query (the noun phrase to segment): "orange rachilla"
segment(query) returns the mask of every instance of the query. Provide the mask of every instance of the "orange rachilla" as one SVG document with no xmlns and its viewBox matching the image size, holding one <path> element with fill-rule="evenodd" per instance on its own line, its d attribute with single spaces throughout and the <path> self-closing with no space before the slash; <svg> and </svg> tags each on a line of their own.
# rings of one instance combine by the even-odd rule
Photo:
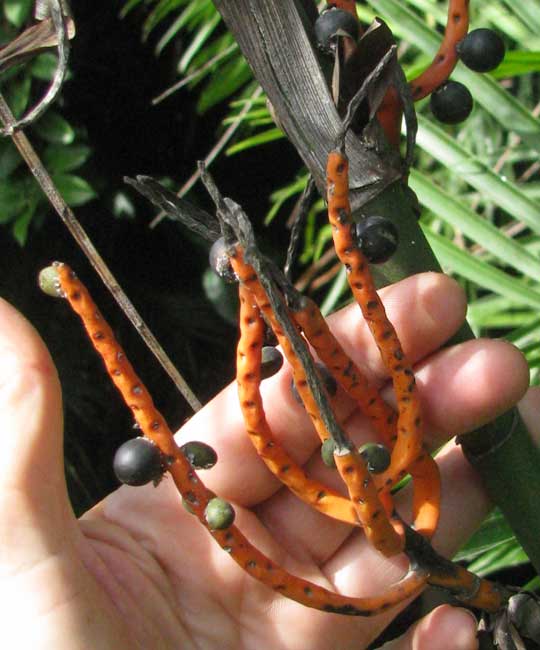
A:
<svg viewBox="0 0 540 650">
<path fill-rule="evenodd" d="M 150 396 L 84 286 L 66 265 L 58 264 L 53 268 L 58 280 L 59 295 L 65 296 L 73 308 L 80 316 L 95 348 L 102 356 L 110 376 L 131 409 L 144 435 L 158 445 L 166 461 L 165 467 L 171 474 L 176 485 L 192 511 L 226 552 L 249 574 L 285 596 L 309 606 L 329 612 L 351 615 L 369 616 L 380 613 L 418 593 L 427 582 L 446 588 L 459 596 L 469 605 L 492 611 L 499 609 L 509 595 L 488 581 L 480 579 L 434 553 L 425 540 L 409 528 L 405 527 L 406 551 L 411 561 L 411 567 L 403 579 L 389 587 L 382 595 L 368 598 L 351 598 L 331 592 L 299 577 L 291 575 L 255 548 L 233 524 L 222 530 L 211 530 L 205 516 L 206 507 L 214 495 L 204 485 L 175 442 L 173 435 L 163 417 L 156 409 Z"/>
<path fill-rule="evenodd" d="M 419 567 L 413 568 L 398 582 L 390 586 L 382 595 L 363 598 L 348 597 L 327 590 L 314 583 L 290 574 L 253 546 L 234 524 L 219 530 L 211 529 L 205 517 L 206 508 L 215 495 L 207 489 L 176 443 L 173 434 L 162 415 L 156 408 L 145 386 L 135 372 L 124 351 L 116 340 L 111 329 L 97 308 L 86 288 L 66 264 L 56 263 L 54 267 L 58 283 L 58 295 L 64 296 L 81 319 L 93 345 L 104 360 L 108 373 L 132 412 L 143 434 L 159 447 L 166 461 L 165 467 L 172 477 L 179 491 L 193 513 L 225 551 L 250 575 L 283 595 L 307 606 L 334 613 L 362 616 L 376 615 L 419 593 L 427 581 L 426 572 Z"/>
</svg>

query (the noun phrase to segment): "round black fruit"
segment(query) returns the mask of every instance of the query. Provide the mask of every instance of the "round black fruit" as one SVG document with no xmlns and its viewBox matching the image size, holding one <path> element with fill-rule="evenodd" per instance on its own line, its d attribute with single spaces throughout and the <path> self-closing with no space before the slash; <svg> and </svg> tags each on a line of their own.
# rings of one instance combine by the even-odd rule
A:
<svg viewBox="0 0 540 650">
<path fill-rule="evenodd" d="M 473 99 L 471 93 L 463 84 L 453 81 L 448 81 L 432 93 L 430 100 L 430 104 L 431 110 L 436 119 L 447 124 L 456 124 L 465 120 L 471 113 L 473 106 Z"/>
<path fill-rule="evenodd" d="M 505 54 L 505 46 L 501 37 L 495 31 L 485 28 L 480 28 L 470 32 L 463 40 L 459 42 L 456 49 L 460 58 L 466 66 L 474 71 L 482 73 L 493 70 L 498 67 L 504 58 Z"/>
<path fill-rule="evenodd" d="M 161 478 L 163 471 L 162 455 L 158 447 L 153 442 L 146 438 L 139 437 L 127 441 L 118 448 L 115 454 L 113 462 L 113 469 L 115 474 L 119 481 L 125 484 L 133 486 L 139 486 L 144 485 L 152 481 L 157 481 Z"/>
<path fill-rule="evenodd" d="M 382 216 L 373 215 L 365 218 L 356 224 L 356 235 L 357 245 L 370 263 L 376 264 L 385 262 L 393 255 L 397 248 L 399 238 L 397 228 L 391 220 Z"/>
<path fill-rule="evenodd" d="M 319 48 L 323 51 L 331 54 L 335 49 L 338 36 L 348 36 L 356 41 L 359 35 L 359 27 L 358 22 L 353 15 L 346 11 L 338 8 L 330 6 L 323 10 L 315 22 L 314 26 L 316 42 Z"/>
</svg>

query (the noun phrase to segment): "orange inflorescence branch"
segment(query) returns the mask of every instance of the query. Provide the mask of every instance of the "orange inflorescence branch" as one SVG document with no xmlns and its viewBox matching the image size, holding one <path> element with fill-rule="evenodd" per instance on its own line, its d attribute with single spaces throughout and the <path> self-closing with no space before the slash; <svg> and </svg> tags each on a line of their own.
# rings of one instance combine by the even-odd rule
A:
<svg viewBox="0 0 540 650">
<path fill-rule="evenodd" d="M 56 264 L 60 290 L 80 317 L 95 348 L 104 360 L 108 373 L 132 412 L 145 436 L 157 445 L 166 459 L 166 468 L 170 473 L 179 491 L 197 517 L 223 549 L 250 575 L 285 596 L 308 606 L 329 612 L 360 616 L 370 616 L 378 614 L 419 593 L 426 583 L 427 577 L 423 570 L 411 570 L 398 582 L 390 586 L 382 595 L 364 598 L 347 597 L 327 590 L 314 583 L 290 574 L 253 546 L 234 524 L 219 530 L 212 529 L 206 520 L 205 512 L 209 502 L 215 495 L 207 489 L 175 442 L 173 434 L 163 417 L 155 407 L 150 395 L 128 360 L 123 350 L 116 340 L 110 327 L 100 313 L 87 290 L 69 267 L 64 264 Z"/>
<path fill-rule="evenodd" d="M 391 467 L 377 479 L 389 487 L 404 476 L 408 467 L 416 461 L 422 452 L 422 425 L 419 401 L 413 372 L 400 343 L 394 328 L 388 319 L 383 305 L 375 288 L 367 261 L 355 242 L 349 197 L 348 176 L 348 160 L 341 151 L 335 150 L 329 154 L 327 167 L 328 185 L 328 214 L 337 255 L 346 268 L 349 285 L 377 344 L 385 367 L 388 371 L 392 380 L 398 404 L 397 438 L 393 449 Z"/>
<path fill-rule="evenodd" d="M 350 500 L 320 482 L 308 478 L 304 471 L 285 450 L 281 444 L 274 437 L 267 422 L 260 393 L 261 373 L 261 351 L 265 329 L 265 325 L 252 293 L 241 284 L 239 288 L 240 300 L 240 337 L 237 350 L 237 380 L 240 406 L 243 414 L 247 432 L 258 453 L 272 473 L 300 498 L 324 514 L 353 525 L 358 525 L 358 520 Z"/>
<path fill-rule="evenodd" d="M 412 95 L 415 101 L 422 99 L 435 90 L 448 79 L 458 61 L 457 45 L 467 34 L 469 23 L 469 0 L 449 0 L 447 24 L 443 40 L 430 66 L 419 76 L 410 83 Z"/>
<path fill-rule="evenodd" d="M 348 171 L 348 160 L 340 150 L 329 153 L 327 169 L 328 183 L 328 213 L 337 255 L 346 268 L 350 287 L 377 344 L 384 364 L 392 380 L 398 405 L 397 437 L 393 446 L 390 467 L 374 479 L 381 490 L 388 490 L 409 471 L 418 484 L 413 504 L 414 516 L 421 531 L 429 537 L 433 534 L 438 523 L 440 500 L 439 474 L 435 463 L 423 448 L 423 431 L 420 404 L 413 371 L 402 348 L 394 328 L 388 319 L 373 282 L 367 261 L 356 244 L 349 200 Z"/>
<path fill-rule="evenodd" d="M 371 476 L 364 461 L 355 449 L 350 449 L 347 454 L 335 455 L 336 464 L 349 491 L 350 499 L 358 518 L 373 546 L 389 557 L 402 551 L 404 541 L 400 531 L 396 529 L 379 497 Z M 231 264 L 239 279 L 251 293 L 259 308 L 266 317 L 272 328 L 293 371 L 293 377 L 300 396 L 322 441 L 329 439 L 329 433 L 326 429 L 313 396 L 307 384 L 305 372 L 288 339 L 284 334 L 272 311 L 267 296 L 251 266 L 245 263 L 241 249 L 237 247 L 231 258 Z"/>
</svg>

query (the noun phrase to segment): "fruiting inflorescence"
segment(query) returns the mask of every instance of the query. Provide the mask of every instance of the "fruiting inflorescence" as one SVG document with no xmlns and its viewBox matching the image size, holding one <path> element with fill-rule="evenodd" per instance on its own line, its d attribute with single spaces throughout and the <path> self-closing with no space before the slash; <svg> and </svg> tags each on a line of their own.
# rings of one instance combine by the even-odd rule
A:
<svg viewBox="0 0 540 650">
<path fill-rule="evenodd" d="M 471 93 L 464 85 L 459 82 L 453 81 L 448 81 L 432 93 L 430 100 L 430 107 L 433 114 L 439 121 L 448 124 L 456 124 L 465 120 L 470 114 L 473 108 L 473 99 Z"/>
<path fill-rule="evenodd" d="M 467 67 L 477 72 L 484 73 L 493 70 L 498 67 L 504 58 L 505 54 L 505 47 L 504 42 L 500 36 L 492 30 L 485 28 L 480 28 L 469 32 L 464 39 L 457 44 L 457 51 L 460 58 Z"/>
</svg>

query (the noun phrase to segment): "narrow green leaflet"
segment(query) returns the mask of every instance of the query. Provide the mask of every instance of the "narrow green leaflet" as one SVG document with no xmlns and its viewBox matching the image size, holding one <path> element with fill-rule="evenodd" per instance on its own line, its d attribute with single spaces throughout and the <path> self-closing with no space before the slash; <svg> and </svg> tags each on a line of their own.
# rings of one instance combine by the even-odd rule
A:
<svg viewBox="0 0 540 650">
<path fill-rule="evenodd" d="M 421 203 L 454 228 L 460 230 L 469 238 L 497 257 L 502 262 L 519 270 L 530 278 L 540 282 L 540 261 L 518 242 L 502 233 L 498 228 L 478 215 L 472 210 L 436 185 L 425 175 L 415 170 L 411 170 L 409 179 L 410 185 L 417 194 Z M 536 225 L 540 226 L 540 219 Z"/>
<path fill-rule="evenodd" d="M 429 243 L 442 266 L 451 270 L 461 276 L 494 293 L 508 298 L 519 305 L 527 305 L 537 310 L 540 309 L 540 291 L 507 274 L 502 271 L 483 262 L 458 247 L 440 235 L 433 232 L 427 227 L 422 227 Z"/>
<path fill-rule="evenodd" d="M 417 142 L 420 147 L 449 169 L 454 174 L 461 178 L 505 210 L 517 220 L 526 223 L 535 233 L 540 233 L 540 203 L 529 197 L 521 188 L 498 175 L 451 137 L 440 127 L 434 124 L 422 115 L 418 115 L 419 128 L 417 136 Z"/>
<path fill-rule="evenodd" d="M 540 52 L 511 51 L 507 53 L 504 60 L 493 73 L 493 76 L 498 79 L 502 79 L 540 71 Z"/>
<path fill-rule="evenodd" d="M 204 22 L 197 31 L 183 55 L 178 65 L 180 72 L 185 73 L 189 65 L 201 48 L 207 41 L 219 23 L 221 19 L 220 15 L 217 13 L 209 20 Z"/>
<path fill-rule="evenodd" d="M 235 144 L 227 149 L 226 154 L 231 155 L 235 154 L 247 149 L 281 139 L 285 137 L 283 131 L 277 128 L 272 128 L 245 139 Z"/>
<path fill-rule="evenodd" d="M 337 307 L 342 297 L 347 292 L 348 284 L 345 267 L 342 267 L 332 284 L 331 288 L 322 304 L 320 308 L 323 315 L 326 316 L 334 311 Z"/>
<path fill-rule="evenodd" d="M 516 2 L 516 0 L 503 0 L 503 1 L 513 13 L 521 19 L 524 24 L 529 26 L 531 30 L 540 33 L 540 4 L 539 4 L 533 0 L 525 0 Z"/>
<path fill-rule="evenodd" d="M 80 144 L 67 145 L 69 146 L 51 144 L 45 148 L 43 155 L 43 160 L 47 169 L 52 173 L 65 172 L 72 171 L 78 168 L 84 164 L 90 155 L 91 149 L 87 146 Z"/>
<path fill-rule="evenodd" d="M 5 17 L 10 23 L 16 27 L 21 27 L 28 17 L 29 17 L 30 11 L 33 5 L 33 0 L 5 0 L 3 11 Z"/>
<path fill-rule="evenodd" d="M 70 206 L 75 207 L 82 205 L 86 203 L 97 196 L 95 192 L 86 180 L 80 177 L 70 174 L 61 173 L 53 175 L 53 180 L 59 191 L 62 195 L 64 199 Z"/>
<path fill-rule="evenodd" d="M 456 561 L 469 561 L 488 551 L 492 550 L 498 546 L 509 542 L 515 539 L 514 535 L 509 525 L 500 510 L 496 509 L 488 515 L 479 528 L 468 541 L 453 558 Z"/>
</svg>

